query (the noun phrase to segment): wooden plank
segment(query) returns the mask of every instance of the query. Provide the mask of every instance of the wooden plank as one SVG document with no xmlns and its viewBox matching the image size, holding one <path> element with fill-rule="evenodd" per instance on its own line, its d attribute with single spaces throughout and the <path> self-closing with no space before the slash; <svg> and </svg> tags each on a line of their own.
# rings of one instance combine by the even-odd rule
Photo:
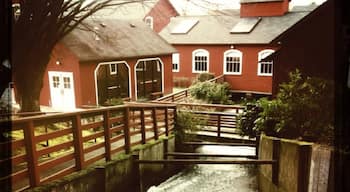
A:
<svg viewBox="0 0 350 192">
<path fill-rule="evenodd" d="M 24 134 L 25 142 L 26 148 L 25 146 L 27 156 L 28 158 L 28 164 L 30 186 L 33 187 L 35 187 L 39 185 L 40 183 L 40 177 L 38 167 L 38 158 L 36 154 L 36 142 L 34 134 L 34 125 L 33 121 L 29 121 L 26 129 L 24 129 Z"/>
<path fill-rule="evenodd" d="M 105 111 L 104 114 L 104 137 L 105 143 L 104 141 L 105 147 L 105 157 L 106 161 L 110 161 L 111 159 L 111 133 L 110 128 L 112 123 L 111 122 L 110 111 Z"/>
<path fill-rule="evenodd" d="M 130 153 L 131 146 L 130 145 L 130 132 L 129 127 L 130 129 L 129 123 L 130 121 L 129 116 L 130 110 L 129 112 L 129 107 L 126 107 L 124 113 L 124 132 L 125 146 L 124 144 L 125 148 L 125 153 L 128 154 Z"/>
<path fill-rule="evenodd" d="M 67 142 L 61 143 L 53 146 L 47 147 L 44 148 L 37 151 L 37 156 L 39 156 L 40 158 L 40 156 L 48 154 L 53 152 L 57 152 L 62 149 L 66 149 L 70 147 L 74 147 L 74 145 L 73 141 L 69 141 Z"/>
<path fill-rule="evenodd" d="M 37 136 L 36 139 L 38 143 L 44 141 L 45 141 L 59 137 L 61 137 L 72 133 L 72 129 L 70 127 L 69 129 L 65 129 L 59 130 L 49 133 L 47 133 L 40 135 Z"/>
<path fill-rule="evenodd" d="M 80 170 L 84 168 L 84 159 L 82 135 L 81 120 L 81 116 L 77 114 L 73 120 L 73 131 L 74 143 L 75 161 L 77 169 Z"/>
<path fill-rule="evenodd" d="M 254 155 L 238 155 L 222 154 L 211 154 L 195 153 L 191 153 L 175 152 L 170 152 L 165 154 L 167 156 L 181 156 L 198 157 L 234 157 L 251 158 L 255 159 L 258 158 Z"/>
<path fill-rule="evenodd" d="M 181 144 L 188 145 L 219 145 L 234 146 L 248 146 L 255 147 L 256 145 L 257 144 L 245 143 L 228 143 L 222 142 L 224 143 L 216 142 L 184 142 Z"/>
<path fill-rule="evenodd" d="M 145 112 L 143 107 L 141 110 L 141 118 L 140 116 L 141 120 L 141 132 L 142 144 L 145 144 L 146 142 L 146 137 L 145 122 L 145 114 L 144 114 Z"/>
<path fill-rule="evenodd" d="M 169 159 L 165 160 L 135 160 L 135 163 L 142 164 L 256 164 L 254 165 L 263 164 L 272 164 L 276 163 L 276 160 L 231 160 L 224 160 L 220 159 L 214 160 L 210 160 L 204 159 L 206 160 L 196 159 Z"/>
<path fill-rule="evenodd" d="M 158 140 L 158 136 L 159 138 L 158 133 L 157 120 L 157 116 L 155 108 L 153 108 L 152 111 L 153 127 L 154 131 L 154 139 L 157 140 Z"/>
</svg>

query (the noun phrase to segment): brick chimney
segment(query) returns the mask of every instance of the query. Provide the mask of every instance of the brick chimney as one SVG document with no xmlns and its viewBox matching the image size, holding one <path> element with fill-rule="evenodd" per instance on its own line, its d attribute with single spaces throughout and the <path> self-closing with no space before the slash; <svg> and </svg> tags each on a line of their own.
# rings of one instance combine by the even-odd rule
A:
<svg viewBox="0 0 350 192">
<path fill-rule="evenodd" d="M 269 16 L 281 16 L 288 12 L 289 8 L 289 1 L 291 0 L 240 0 L 241 7 L 240 10 L 240 17 L 250 17 Z"/>
</svg>

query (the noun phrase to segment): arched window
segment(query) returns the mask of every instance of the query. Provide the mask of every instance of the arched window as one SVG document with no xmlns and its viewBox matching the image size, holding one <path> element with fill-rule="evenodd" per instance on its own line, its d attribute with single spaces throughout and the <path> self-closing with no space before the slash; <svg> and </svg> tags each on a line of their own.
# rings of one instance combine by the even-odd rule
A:
<svg viewBox="0 0 350 192">
<path fill-rule="evenodd" d="M 206 50 L 202 49 L 198 49 L 192 52 L 192 72 L 195 73 L 209 72 L 209 52 Z"/>
<path fill-rule="evenodd" d="M 147 16 L 145 19 L 145 23 L 152 29 L 153 29 L 153 17 L 151 16 Z"/>
<path fill-rule="evenodd" d="M 271 49 L 265 49 L 267 50 L 263 50 L 258 53 L 258 75 L 261 76 L 272 76 L 273 70 L 273 61 L 271 60 L 266 60 L 265 58 L 270 55 L 275 51 Z"/>
<path fill-rule="evenodd" d="M 180 57 L 179 53 L 173 53 L 172 56 L 172 71 L 175 72 L 179 72 L 180 62 Z"/>
<path fill-rule="evenodd" d="M 241 75 L 242 73 L 242 52 L 238 50 L 229 50 L 225 52 L 224 53 L 224 74 L 228 74 Z"/>
</svg>

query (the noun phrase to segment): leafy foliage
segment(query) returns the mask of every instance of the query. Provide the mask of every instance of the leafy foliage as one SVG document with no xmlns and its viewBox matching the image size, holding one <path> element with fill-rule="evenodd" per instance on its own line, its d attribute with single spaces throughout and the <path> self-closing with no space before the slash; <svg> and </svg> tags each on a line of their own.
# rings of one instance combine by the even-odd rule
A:
<svg viewBox="0 0 350 192">
<path fill-rule="evenodd" d="M 255 104 L 255 110 L 248 111 L 242 116 L 239 124 L 242 134 L 255 134 L 260 132 L 264 132 L 269 135 L 277 136 L 281 137 L 294 139 L 299 138 L 309 141 L 327 142 L 331 142 L 332 138 L 334 118 L 333 116 L 334 106 L 333 84 L 330 82 L 319 78 L 303 77 L 299 70 L 290 73 L 290 81 L 286 83 L 281 84 L 276 98 L 272 100 L 269 100 L 265 98 L 259 99 Z M 251 126 L 253 122 L 255 126 Z M 258 113 L 258 118 L 256 115 Z"/>
<path fill-rule="evenodd" d="M 196 132 L 194 131 L 198 130 L 198 126 L 203 125 L 206 123 L 196 117 L 196 115 L 188 111 L 178 111 L 177 114 L 176 121 L 176 125 L 175 134 L 181 141 L 190 140 L 191 140 L 191 135 L 185 133 Z"/>
<path fill-rule="evenodd" d="M 190 91 L 191 96 L 192 96 L 197 99 L 203 100 L 209 103 L 220 104 L 224 104 L 228 103 L 229 99 L 229 84 L 227 83 L 221 83 L 223 84 L 212 82 L 206 81 L 204 82 L 199 82 L 191 86 L 189 91 Z"/>
<path fill-rule="evenodd" d="M 210 80 L 214 78 L 215 78 L 214 74 L 210 73 L 201 73 L 196 77 L 196 81 L 195 79 L 194 84 L 199 83 L 197 82 L 202 82 Z"/>
<path fill-rule="evenodd" d="M 107 100 L 104 104 L 104 105 L 111 106 L 117 105 L 121 105 L 125 102 L 120 98 L 109 98 L 111 99 L 107 99 Z"/>
</svg>

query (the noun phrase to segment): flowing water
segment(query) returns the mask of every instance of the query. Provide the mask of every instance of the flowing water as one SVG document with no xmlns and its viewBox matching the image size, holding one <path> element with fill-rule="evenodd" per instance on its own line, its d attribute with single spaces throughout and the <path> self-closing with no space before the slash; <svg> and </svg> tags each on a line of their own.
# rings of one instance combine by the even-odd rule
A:
<svg viewBox="0 0 350 192">
<path fill-rule="evenodd" d="M 258 190 L 257 186 L 256 165 L 240 165 L 236 164 L 230 165 L 225 164 L 223 165 L 194 165 L 171 177 L 167 180 L 157 186 L 153 186 L 148 189 L 148 192 L 257 192 Z M 207 145 L 198 148 L 196 152 L 210 154 L 254 155 L 255 155 L 255 148 L 251 147 L 216 146 Z M 225 160 L 229 158 L 221 158 Z"/>
</svg>

